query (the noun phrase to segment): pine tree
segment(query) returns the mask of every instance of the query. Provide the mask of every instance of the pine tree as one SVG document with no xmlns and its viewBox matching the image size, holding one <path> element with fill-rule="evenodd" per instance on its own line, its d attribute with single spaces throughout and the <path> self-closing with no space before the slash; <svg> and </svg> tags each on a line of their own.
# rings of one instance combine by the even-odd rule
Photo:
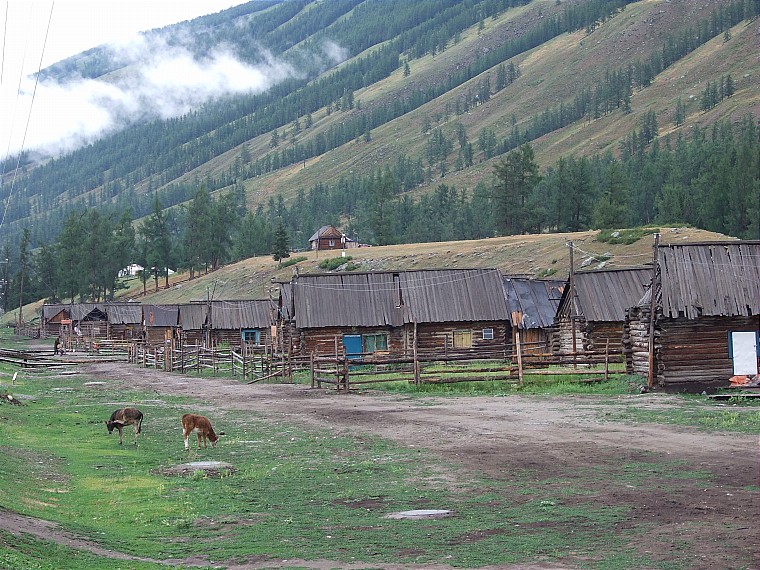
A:
<svg viewBox="0 0 760 570">
<path fill-rule="evenodd" d="M 278 218 L 278 219 L 273 238 L 273 249 L 272 251 L 273 259 L 278 262 L 278 266 L 281 266 L 283 259 L 290 257 L 290 250 L 288 233 L 283 222 L 282 218 Z"/>
</svg>

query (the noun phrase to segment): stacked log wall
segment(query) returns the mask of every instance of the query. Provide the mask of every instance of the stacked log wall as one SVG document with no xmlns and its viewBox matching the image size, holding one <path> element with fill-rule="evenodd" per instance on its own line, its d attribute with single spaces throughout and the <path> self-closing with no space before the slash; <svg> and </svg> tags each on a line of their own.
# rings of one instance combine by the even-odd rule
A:
<svg viewBox="0 0 760 570">
<path fill-rule="evenodd" d="M 405 346 L 403 328 L 395 328 L 353 327 L 349 328 L 335 327 L 326 327 L 318 329 L 299 329 L 298 334 L 294 334 L 292 338 L 299 340 L 297 354 L 304 356 L 314 353 L 319 356 L 335 356 L 336 341 L 339 353 L 343 353 L 343 335 L 388 334 L 388 352 L 396 354 L 403 353 Z"/>
<path fill-rule="evenodd" d="M 668 319 L 662 318 L 658 320 L 659 340 L 655 348 L 657 381 L 660 386 L 707 383 L 728 383 L 728 379 L 733 375 L 733 363 L 729 353 L 729 334 L 733 331 L 760 331 L 760 316 L 751 317 L 705 317 L 690 320 L 685 318 Z"/>
<path fill-rule="evenodd" d="M 559 319 L 557 332 L 553 340 L 553 352 L 560 354 L 569 354 L 573 352 L 573 345 L 572 322 L 570 317 L 563 317 Z M 587 322 L 583 319 L 576 316 L 575 326 L 576 350 L 580 352 L 587 343 Z"/>
<path fill-rule="evenodd" d="M 500 352 L 506 355 L 511 354 L 511 339 L 509 335 L 507 322 L 501 321 L 484 321 L 482 322 L 470 322 L 426 323 L 417 325 L 417 349 L 418 353 L 430 354 L 443 353 L 447 351 L 472 354 Z M 471 331 L 472 348 L 454 348 L 454 331 Z M 413 349 L 414 337 L 414 324 L 409 324 L 405 326 L 406 334 L 406 353 L 410 356 Z M 493 329 L 493 339 L 483 339 L 483 329 Z"/>
<path fill-rule="evenodd" d="M 651 310 L 647 307 L 635 307 L 629 310 L 625 326 L 623 344 L 626 361 L 626 368 L 628 373 L 647 376 L 649 371 L 649 317 Z"/>
</svg>

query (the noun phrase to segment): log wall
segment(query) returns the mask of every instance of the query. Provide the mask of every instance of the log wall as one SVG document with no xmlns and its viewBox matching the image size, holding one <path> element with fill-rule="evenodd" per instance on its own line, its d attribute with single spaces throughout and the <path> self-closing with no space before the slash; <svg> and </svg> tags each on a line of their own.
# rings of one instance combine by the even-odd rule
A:
<svg viewBox="0 0 760 570">
<path fill-rule="evenodd" d="M 656 375 L 657 383 L 662 386 L 708 383 L 723 383 L 728 386 L 728 380 L 733 374 L 733 363 L 729 355 L 729 332 L 734 331 L 743 331 L 760 330 L 760 316 L 751 317 L 705 317 L 689 320 L 684 318 L 670 319 L 658 318 L 655 351 Z"/>
<path fill-rule="evenodd" d="M 498 351 L 508 355 L 511 351 L 511 340 L 506 321 L 484 321 L 482 322 L 452 323 L 426 323 L 417 325 L 417 349 L 419 353 L 444 353 L 448 351 L 475 355 L 480 352 L 493 352 Z M 454 331 L 470 331 L 472 340 L 472 348 L 454 348 Z M 407 355 L 411 355 L 413 350 L 414 336 L 414 324 L 409 324 L 405 326 Z M 483 329 L 493 329 L 493 339 L 483 339 Z"/>
</svg>

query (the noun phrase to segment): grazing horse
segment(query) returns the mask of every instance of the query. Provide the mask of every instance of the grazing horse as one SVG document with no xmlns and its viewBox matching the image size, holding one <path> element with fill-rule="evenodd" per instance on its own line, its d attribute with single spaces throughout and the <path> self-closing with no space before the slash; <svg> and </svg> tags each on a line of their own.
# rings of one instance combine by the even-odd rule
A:
<svg viewBox="0 0 760 570">
<path fill-rule="evenodd" d="M 182 417 L 182 422 L 184 442 L 185 449 L 189 449 L 189 436 L 194 431 L 196 432 L 198 441 L 198 450 L 201 446 L 201 440 L 203 439 L 204 448 L 207 448 L 207 440 L 211 442 L 213 448 L 215 447 L 220 435 L 226 435 L 221 431 L 217 436 L 209 420 L 205 416 L 194 414 L 184 414 Z"/>
<path fill-rule="evenodd" d="M 137 445 L 137 437 L 141 432 L 141 426 L 143 418 L 143 414 L 138 409 L 129 407 L 114 411 L 109 420 L 105 422 L 110 435 L 115 427 L 119 433 L 119 445 L 123 445 L 122 431 L 125 426 L 132 425 L 134 430 L 134 445 Z"/>
</svg>

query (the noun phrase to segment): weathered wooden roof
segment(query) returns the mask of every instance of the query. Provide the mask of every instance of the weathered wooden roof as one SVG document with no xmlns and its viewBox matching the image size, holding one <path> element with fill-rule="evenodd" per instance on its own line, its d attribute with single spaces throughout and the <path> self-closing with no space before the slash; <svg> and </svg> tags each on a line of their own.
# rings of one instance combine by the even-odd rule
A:
<svg viewBox="0 0 760 570">
<path fill-rule="evenodd" d="M 298 328 L 315 328 L 333 326 L 401 326 L 403 322 L 403 313 L 398 303 L 399 289 L 398 274 L 379 272 L 377 273 L 351 273 L 299 275 L 292 284 L 292 289 L 295 318 Z"/>
<path fill-rule="evenodd" d="M 651 283 L 652 268 L 603 270 L 574 273 L 575 289 L 575 313 L 588 321 L 607 322 L 621 322 L 625 320 L 626 310 L 636 305 L 644 294 L 645 290 Z M 562 298 L 561 305 L 567 302 L 569 287 L 565 287 Z"/>
<path fill-rule="evenodd" d="M 329 238 L 331 237 L 336 238 L 341 238 L 342 234 L 338 229 L 331 225 L 323 226 L 309 238 L 309 242 L 314 241 L 322 237 Z"/>
<path fill-rule="evenodd" d="M 44 304 L 42 308 L 42 317 L 44 321 L 46 321 L 54 317 L 63 311 L 66 311 L 67 316 L 70 314 L 69 309 L 70 305 L 66 304 L 59 304 Z"/>
<path fill-rule="evenodd" d="M 183 330 L 202 330 L 206 323 L 207 315 L 207 304 L 198 302 L 200 303 L 195 303 L 179 304 L 179 323 Z"/>
<path fill-rule="evenodd" d="M 106 303 L 105 308 L 109 323 L 114 324 L 138 324 L 142 323 L 142 306 L 138 303 Z"/>
<path fill-rule="evenodd" d="M 503 277 L 504 289 L 510 314 L 510 319 L 512 326 L 527 329 L 541 329 L 553 326 L 565 282 L 557 280 L 542 280 L 512 277 Z M 521 315 L 521 322 L 515 322 L 514 313 Z"/>
<path fill-rule="evenodd" d="M 258 329 L 270 327 L 272 319 L 272 301 L 267 300 L 248 300 L 212 301 L 211 325 L 213 329 L 221 330 L 244 329 Z"/>
<path fill-rule="evenodd" d="M 508 319 L 508 313 L 501 280 L 501 274 L 495 269 L 436 270 L 300 275 L 291 284 L 296 323 L 299 328 L 309 328 L 333 326 L 400 326 L 407 323 L 459 322 Z M 282 295 L 288 295 L 283 287 Z"/>
<path fill-rule="evenodd" d="M 178 305 L 142 305 L 143 313 L 143 321 L 145 326 L 162 327 L 174 327 L 178 326 L 178 322 L 179 309 Z"/>
<path fill-rule="evenodd" d="M 662 311 L 664 316 L 674 318 L 680 316 L 692 319 L 702 316 L 750 316 L 760 314 L 760 241 L 737 241 L 731 242 L 691 244 L 661 245 L 658 250 L 662 289 Z"/>
<path fill-rule="evenodd" d="M 279 298 L 278 309 L 280 312 L 280 318 L 290 322 L 294 317 L 293 285 L 288 282 L 278 282 L 279 290 Z"/>
<path fill-rule="evenodd" d="M 426 323 L 488 321 L 505 320 L 510 317 L 503 289 L 501 273 L 495 269 L 462 269 L 452 270 L 408 271 L 401 273 L 401 291 L 403 303 L 405 322 Z"/>
<path fill-rule="evenodd" d="M 77 303 L 70 305 L 71 309 L 70 315 L 73 321 L 78 322 L 101 320 L 107 320 L 107 314 L 105 311 L 105 307 L 103 304 L 91 303 Z"/>
</svg>

